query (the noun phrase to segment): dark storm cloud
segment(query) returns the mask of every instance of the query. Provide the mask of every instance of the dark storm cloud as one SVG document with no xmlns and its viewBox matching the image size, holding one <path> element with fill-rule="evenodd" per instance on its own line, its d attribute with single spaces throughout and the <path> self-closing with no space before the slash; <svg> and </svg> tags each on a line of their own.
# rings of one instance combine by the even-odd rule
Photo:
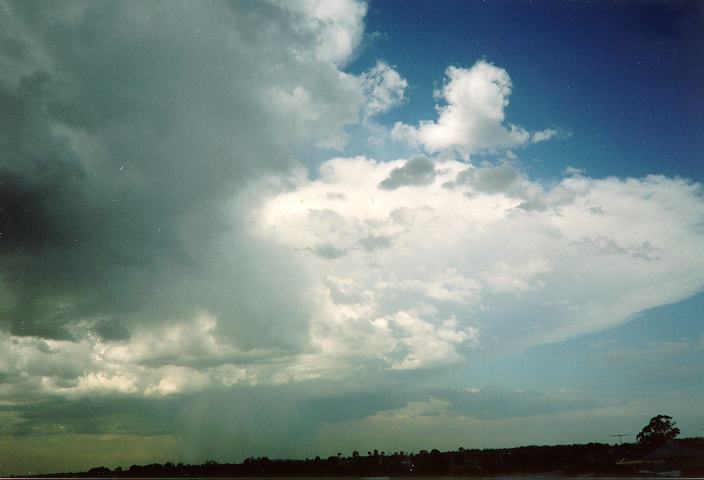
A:
<svg viewBox="0 0 704 480">
<path fill-rule="evenodd" d="M 14 87 L 0 80 L 0 152 L 0 247 L 3 253 L 0 268 L 12 301 L 0 306 L 0 322 L 8 326 L 13 333 L 61 338 L 71 337 L 63 327 L 68 320 L 61 311 L 52 307 L 51 300 L 58 286 L 70 287 L 75 284 L 73 277 L 82 273 L 75 269 L 71 275 L 61 266 L 87 238 L 86 221 L 90 210 L 84 207 L 86 173 L 65 138 L 61 138 L 52 133 L 47 108 L 53 81 L 52 77 L 41 69 L 27 75 L 21 76 Z"/>
<path fill-rule="evenodd" d="M 260 431 L 262 424 L 287 436 L 281 441 L 298 442 L 320 422 L 341 422 L 363 418 L 382 411 L 403 407 L 411 400 L 424 398 L 421 394 L 387 388 L 359 391 L 348 391 L 341 385 L 332 388 L 315 381 L 294 385 L 268 386 L 237 386 L 231 389 L 215 389 L 205 394 L 177 395 L 159 398 L 142 398 L 119 395 L 108 395 L 70 399 L 54 398 L 8 405 L 0 405 L 0 412 L 12 413 L 18 420 L 0 426 L 0 435 L 33 435 L 59 433 L 160 435 L 187 431 L 189 440 L 201 452 L 223 442 L 225 448 L 232 437 L 240 437 L 253 446 L 271 440 L 271 431 Z M 238 445 L 244 456 L 252 453 L 246 445 Z"/>
<path fill-rule="evenodd" d="M 38 70 L 30 75 L 20 77 L 16 88 L 0 83 L 0 141 L 0 229 L 1 238 L 0 247 L 5 253 L 28 250 L 43 250 L 52 246 L 66 246 L 70 236 L 72 218 L 69 214 L 74 210 L 73 197 L 80 195 L 80 189 L 85 173 L 66 141 L 50 134 L 46 116 L 46 91 L 50 88 L 51 78 L 46 72 Z"/>
<path fill-rule="evenodd" d="M 205 308 L 219 318 L 219 332 L 244 349 L 262 345 L 290 350 L 306 340 L 305 309 L 291 284 L 278 280 L 280 272 L 296 278 L 291 265 L 277 249 L 244 233 L 236 218 L 246 199 L 233 208 L 229 201 L 254 173 L 291 167 L 296 152 L 313 142 L 325 143 L 340 136 L 340 126 L 357 118 L 357 99 L 332 64 L 301 55 L 295 58 L 287 53 L 317 39 L 313 32 L 295 26 L 294 13 L 274 5 L 212 2 L 205 4 L 143 2 L 131 5 L 109 2 L 9 2 L 0 9 L 0 31 L 15 32 L 13 39 L 0 38 L 0 64 L 13 66 L 0 80 L 0 276 L 5 301 L 0 308 L 0 327 L 15 334 L 62 339 L 74 338 L 76 321 L 106 340 L 125 340 L 136 325 L 189 318 Z M 296 88 L 323 92 L 315 107 L 327 111 L 311 124 L 290 121 L 301 109 L 280 111 L 284 102 L 273 102 L 272 94 L 290 101 Z"/>
<path fill-rule="evenodd" d="M 198 395 L 188 400 L 188 411 L 185 442 L 188 446 L 187 457 L 200 458 L 209 455 L 233 458 L 255 455 L 259 452 L 267 452 L 270 457 L 292 458 L 325 453 L 332 446 L 317 444 L 316 430 L 323 424 L 335 424 L 362 419 L 380 412 L 403 407 L 410 401 L 425 398 L 418 392 L 392 382 L 386 385 L 379 383 L 380 379 L 371 375 L 365 379 L 370 383 L 362 388 L 350 381 L 334 382 L 323 380 L 313 380 L 282 385 L 236 386 L 231 389 L 212 390 L 206 395 Z"/>
<path fill-rule="evenodd" d="M 310 399 L 303 406 L 303 410 L 310 417 L 322 422 L 337 422 L 360 419 L 364 418 L 379 412 L 400 408 L 406 405 L 410 399 L 420 398 L 419 394 L 411 395 L 407 391 L 381 390 L 370 392 L 361 392 Z"/>
<path fill-rule="evenodd" d="M 405 186 L 417 186 L 428 185 L 434 181 L 436 174 L 434 163 L 426 157 L 422 156 L 416 156 L 411 158 L 401 167 L 394 168 L 386 179 L 379 184 L 379 188 L 386 190 L 393 190 Z"/>
<path fill-rule="evenodd" d="M 5 34 L 0 35 L 0 54 L 4 55 L 13 60 L 21 60 L 25 59 L 27 54 L 27 50 L 21 42 L 9 35 Z"/>
<path fill-rule="evenodd" d="M 130 336 L 129 332 L 125 326 L 119 321 L 106 319 L 96 323 L 93 327 L 93 331 L 104 341 L 119 341 L 128 340 Z"/>
<path fill-rule="evenodd" d="M 0 405 L 0 412 L 12 412 L 19 421 L 6 424 L 0 426 L 0 434 L 19 436 L 27 435 L 83 433 L 90 434 L 116 434 L 127 433 L 139 435 L 155 435 L 176 432 L 181 425 L 183 416 L 189 397 L 180 397 L 157 399 L 151 399 L 120 397 L 97 397 L 70 400 L 54 398 L 49 401 L 28 402 L 16 405 Z"/>
</svg>

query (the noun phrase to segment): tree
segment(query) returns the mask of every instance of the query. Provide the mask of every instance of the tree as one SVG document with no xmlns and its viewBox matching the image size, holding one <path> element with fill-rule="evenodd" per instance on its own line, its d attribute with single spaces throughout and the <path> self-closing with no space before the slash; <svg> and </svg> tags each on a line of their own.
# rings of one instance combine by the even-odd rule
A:
<svg viewBox="0 0 704 480">
<path fill-rule="evenodd" d="M 644 427 L 641 432 L 637 435 L 637 439 L 640 444 L 652 447 L 657 447 L 662 445 L 668 441 L 677 437 L 680 433 L 679 428 L 675 427 L 676 422 L 672 422 L 672 417 L 665 415 L 658 415 L 655 417 L 651 418 L 649 424 Z"/>
</svg>

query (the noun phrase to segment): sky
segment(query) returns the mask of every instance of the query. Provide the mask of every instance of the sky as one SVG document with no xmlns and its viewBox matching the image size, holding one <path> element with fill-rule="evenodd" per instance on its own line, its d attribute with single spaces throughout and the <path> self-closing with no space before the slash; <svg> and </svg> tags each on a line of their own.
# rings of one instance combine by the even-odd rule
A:
<svg viewBox="0 0 704 480">
<path fill-rule="evenodd" d="M 355 0 L 70 2 L 0 1 L 0 476 L 165 462 L 240 461 L 247 457 L 299 458 L 374 450 L 403 451 L 614 441 L 613 434 L 635 435 L 655 414 L 671 414 L 684 436 L 701 436 L 704 428 L 704 158 L 704 8 L 700 2 L 359 1 Z"/>
</svg>

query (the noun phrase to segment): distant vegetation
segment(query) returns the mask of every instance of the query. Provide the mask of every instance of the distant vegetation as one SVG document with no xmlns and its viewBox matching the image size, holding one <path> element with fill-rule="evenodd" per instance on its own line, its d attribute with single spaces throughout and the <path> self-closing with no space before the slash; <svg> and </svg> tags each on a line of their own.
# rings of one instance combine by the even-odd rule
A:
<svg viewBox="0 0 704 480">
<path fill-rule="evenodd" d="M 455 476 L 490 476 L 502 474 L 531 474 L 550 473 L 566 475 L 598 475 L 621 476 L 650 474 L 698 477 L 704 476 L 704 437 L 675 440 L 680 431 L 669 415 L 654 416 L 637 436 L 637 443 L 614 445 L 597 443 L 551 446 L 532 446 L 498 449 L 459 449 L 455 451 L 421 450 L 417 453 L 370 451 L 364 456 L 357 451 L 346 457 L 342 453 L 323 459 L 319 457 L 302 460 L 272 460 L 266 457 L 248 458 L 239 464 L 208 462 L 200 465 L 172 464 L 131 465 L 130 469 L 98 467 L 85 472 L 49 474 L 43 477 L 258 477 L 308 477 Z"/>
<path fill-rule="evenodd" d="M 584 445 L 538 446 L 482 450 L 460 448 L 456 451 L 422 450 L 417 453 L 397 452 L 390 453 L 374 450 L 363 455 L 356 451 L 349 456 L 344 456 L 340 453 L 323 459 L 319 457 L 302 460 L 273 460 L 266 457 L 258 458 L 248 458 L 239 464 L 221 463 L 210 461 L 200 465 L 175 464 L 171 463 L 139 466 L 134 465 L 124 470 L 119 467 L 113 470 L 104 467 L 94 468 L 86 472 L 68 474 L 64 473 L 45 476 L 106 477 L 274 477 L 278 476 L 299 477 L 307 476 L 336 477 L 348 476 L 359 477 L 382 476 L 488 476 L 500 474 L 523 474 L 552 472 L 567 475 L 588 474 L 621 476 L 653 471 L 680 470 L 683 476 L 702 476 L 704 472 L 704 456 L 698 453 L 695 457 L 647 460 L 642 460 L 652 452 L 651 446 L 643 443 L 616 445 L 590 443 Z M 677 440 L 672 442 L 684 449 L 704 452 L 704 437 Z"/>
</svg>

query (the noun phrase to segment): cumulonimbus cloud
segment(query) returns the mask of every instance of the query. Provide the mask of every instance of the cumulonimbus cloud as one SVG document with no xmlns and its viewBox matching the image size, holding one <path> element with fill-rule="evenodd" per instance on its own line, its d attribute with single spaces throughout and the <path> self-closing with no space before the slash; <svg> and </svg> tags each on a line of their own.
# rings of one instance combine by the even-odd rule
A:
<svg viewBox="0 0 704 480">
<path fill-rule="evenodd" d="M 361 41 L 366 5 L 359 1 L 230 3 L 144 2 L 137 4 L 78 2 L 67 3 L 3 2 L 0 6 L 0 30 L 12 34 L 13 50 L 0 49 L 0 147 L 0 300 L 1 375 L 9 381 L 0 385 L 0 393 L 62 392 L 68 395 L 106 391 L 142 394 L 152 385 L 151 392 L 175 392 L 204 385 L 193 365 L 173 365 L 195 381 L 176 383 L 162 358 L 150 367 L 138 360 L 143 344 L 164 331 L 189 331 L 198 342 L 181 345 L 207 362 L 249 362 L 229 355 L 268 351 L 271 358 L 286 357 L 306 348 L 308 304 L 296 291 L 298 273 L 281 248 L 251 237 L 243 225 L 247 202 L 242 194 L 235 213 L 229 204 L 250 178 L 291 168 L 300 154 L 316 148 L 340 148 L 347 139 L 343 126 L 357 122 L 365 99 L 361 79 L 341 70 Z M 58 367 L 53 373 L 35 365 L 43 360 Z M 216 319 L 216 326 L 204 326 L 202 314 Z M 163 372 L 164 376 L 147 374 L 145 368 Z M 216 337 L 221 344 L 207 344 Z"/>
<path fill-rule="evenodd" d="M 489 422 L 592 408 L 602 404 L 572 395 L 508 389 L 458 390 L 422 387 L 428 370 L 463 365 L 487 354 L 507 353 L 616 326 L 643 310 L 687 298 L 704 287 L 704 203 L 700 184 L 660 176 L 594 179 L 574 169 L 550 186 L 532 179 L 513 154 L 495 163 L 475 163 L 472 155 L 523 147 L 562 134 L 552 128 L 534 132 L 507 122 L 506 109 L 512 87 L 508 72 L 487 62 L 448 68 L 436 119 L 397 125 L 390 133 L 378 118 L 406 100 L 407 80 L 388 63 L 380 61 L 358 76 L 344 71 L 363 35 L 366 4 L 352 0 L 229 2 L 0 2 L 0 417 L 0 441 L 15 451 L 16 465 L 0 464 L 2 472 L 26 472 L 40 454 L 67 457 L 54 448 L 70 435 L 114 452 L 89 435 L 109 433 L 124 446 L 148 445 L 148 455 L 111 457 L 113 462 L 146 463 L 157 460 L 154 445 L 176 445 L 190 462 L 261 455 L 300 456 L 323 453 L 344 432 L 351 450 L 368 441 L 374 428 L 382 439 L 419 419 L 456 446 L 481 418 Z M 299 163 L 341 148 L 357 134 L 363 157 L 334 158 L 310 170 Z M 386 163 L 368 157 L 392 144 L 391 135 L 423 150 Z M 653 357 L 649 351 L 623 349 L 602 356 L 621 366 Z M 694 365 L 701 346 L 680 343 L 657 346 L 673 355 L 689 351 Z M 640 370 L 622 366 L 625 377 L 642 377 Z M 462 431 L 448 437 L 443 426 L 459 424 Z M 427 445 L 433 435 L 405 435 Z M 507 423 L 508 441 L 515 442 L 514 423 Z"/>
</svg>

